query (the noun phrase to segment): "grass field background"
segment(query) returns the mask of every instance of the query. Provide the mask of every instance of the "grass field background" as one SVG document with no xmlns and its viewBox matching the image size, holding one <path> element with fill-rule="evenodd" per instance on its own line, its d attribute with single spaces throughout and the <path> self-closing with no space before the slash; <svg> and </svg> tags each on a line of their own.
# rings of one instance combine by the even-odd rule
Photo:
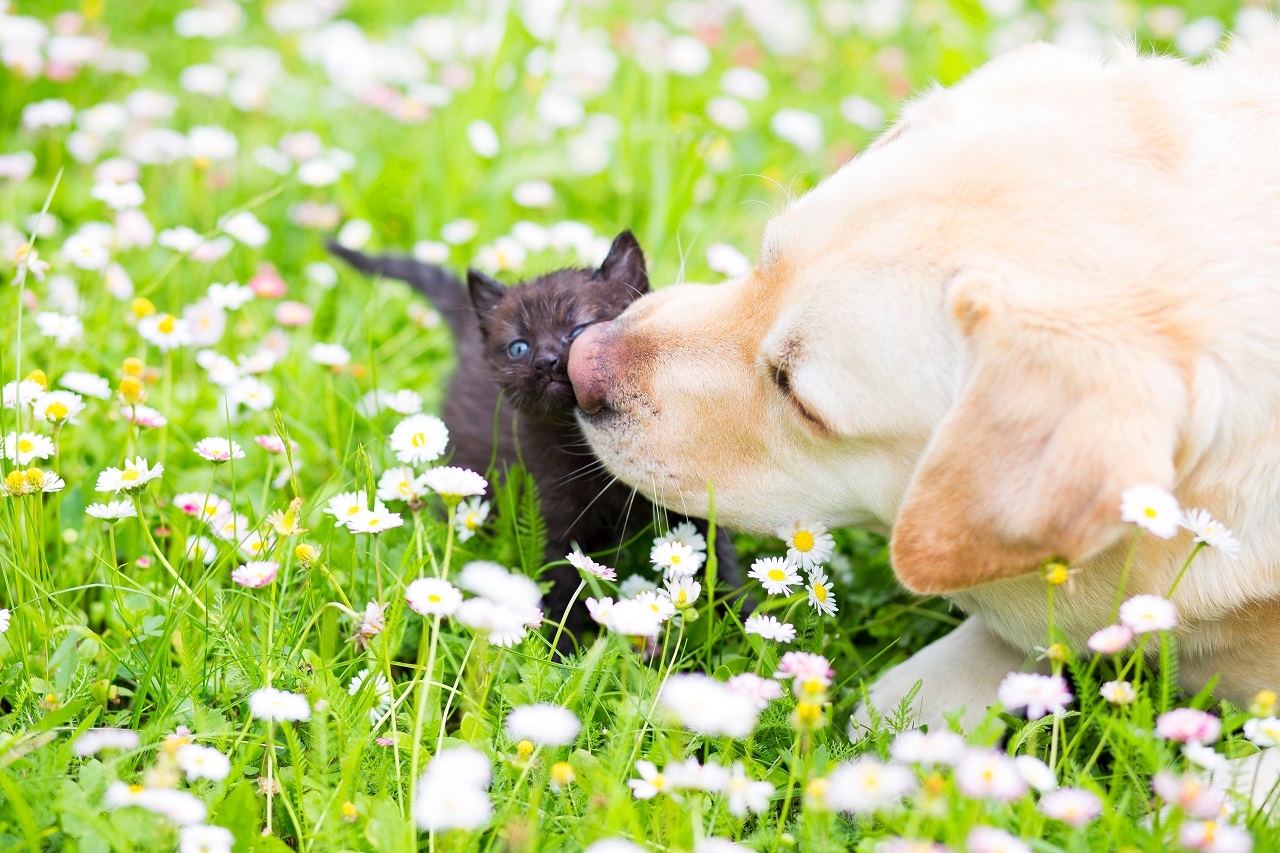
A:
<svg viewBox="0 0 1280 853">
<path fill-rule="evenodd" d="M 400 284 L 375 284 L 326 259 L 324 239 L 490 271 L 508 281 L 568 264 L 597 264 L 615 233 L 631 227 L 647 251 L 652 282 L 715 281 L 746 268 L 769 215 L 867 146 L 914 91 L 955 81 L 990 57 L 1038 37 L 1098 52 L 1131 33 L 1143 49 L 1203 58 L 1232 30 L 1264 26 L 1272 5 L 906 0 L 436 3 L 326 0 L 0 3 L 0 265 L 0 366 L 6 497 L 0 497 L 0 851 L 532 850 L 762 850 L 1274 850 L 1267 810 L 1227 798 L 1211 814 L 1185 775 L 1219 760 L 1155 733 L 1157 717 L 1176 707 L 1209 708 L 1224 728 L 1214 756 L 1242 757 L 1266 741 L 1246 721 L 1272 719 L 1268 696 L 1246 710 L 1178 693 L 1170 635 L 1146 636 L 1166 666 L 1152 674 L 1128 652 L 1087 663 L 1077 650 L 1054 650 L 1054 671 L 1070 674 L 1075 703 L 1036 722 L 996 708 L 962 760 L 940 739 L 916 762 L 890 746 L 906 719 L 888 720 L 855 745 L 845 727 L 865 682 L 959 623 L 945 601 L 912 598 L 895 585 L 881 540 L 841 529 L 824 564 L 839 611 L 827 617 L 800 590 L 772 597 L 752 582 L 757 609 L 797 628 L 790 644 L 748 633 L 704 572 L 702 594 L 647 643 L 601 627 L 567 660 L 550 652 L 559 612 L 511 646 L 451 613 L 420 614 L 406 605 L 411 581 L 439 577 L 464 586 L 476 612 L 504 595 L 500 578 L 462 573 L 481 559 L 535 580 L 544 570 L 536 491 L 518 471 L 504 477 L 475 533 L 448 523 L 458 500 L 418 484 L 420 501 L 387 503 L 404 524 L 377 535 L 353 535 L 324 512 L 333 496 L 376 486 L 398 463 L 390 436 L 415 407 L 438 413 L 452 365 L 452 343 L 438 316 Z M 98 492 L 100 474 L 140 455 L 164 472 L 141 490 Z M 653 587 L 662 579 L 649 563 L 653 532 L 602 562 Z M 743 566 L 788 552 L 783 538 L 738 537 Z M 244 457 L 214 465 L 193 450 L 207 435 L 233 439 Z M 69 421 L 37 417 L 45 391 L 78 390 Z M 774 682 L 789 650 L 819 655 L 831 663 Z M 274 564 L 274 579 L 256 588 L 233 581 L 231 572 L 255 561 Z M 1136 685 L 1132 704 L 1103 702 L 1097 691 L 1109 679 Z M 584 575 L 583 599 L 641 591 Z M 509 712 L 539 702 L 568 710 L 582 731 L 547 707 L 523 727 Z M 1066 796 L 1047 787 L 1015 754 L 1046 760 Z M 1000 791 L 965 781 L 984 760 L 1009 783 Z M 765 697 L 752 715 L 722 685 L 743 674 L 737 686 Z M 85 509 L 113 499 L 130 518 L 99 519 Z M 292 444 L 289 454 L 271 453 L 254 436 Z M 412 392 L 379 407 L 377 392 Z M 415 477 L 448 458 L 417 463 Z"/>
</svg>

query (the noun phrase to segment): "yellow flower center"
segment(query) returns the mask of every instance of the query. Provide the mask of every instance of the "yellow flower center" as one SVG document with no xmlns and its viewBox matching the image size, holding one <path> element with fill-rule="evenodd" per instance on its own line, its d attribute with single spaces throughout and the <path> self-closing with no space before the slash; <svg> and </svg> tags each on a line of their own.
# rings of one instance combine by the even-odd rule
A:
<svg viewBox="0 0 1280 853">
<path fill-rule="evenodd" d="M 412 446 L 420 448 L 426 445 L 427 439 L 424 433 L 419 432 L 412 436 L 411 441 Z"/>
<path fill-rule="evenodd" d="M 25 481 L 21 472 L 17 471 L 13 471 L 8 474 L 5 479 L 5 483 L 7 490 L 13 493 L 21 493 L 24 489 Z"/>
<path fill-rule="evenodd" d="M 1151 507 L 1146 507 L 1143 511 L 1144 515 L 1149 518 L 1157 518 L 1157 513 L 1155 509 Z"/>
<path fill-rule="evenodd" d="M 828 597 L 828 593 L 826 589 L 822 584 L 814 583 L 812 588 L 815 598 L 820 602 L 825 603 Z"/>
<path fill-rule="evenodd" d="M 131 357 L 126 359 L 123 363 L 122 370 L 126 375 L 135 377 L 140 376 L 143 370 L 144 366 L 143 362 L 139 359 Z M 144 299 L 143 301 L 150 307 L 150 302 Z M 155 310 L 152 306 L 150 310 Z"/>
<path fill-rule="evenodd" d="M 34 443 L 28 439 L 19 439 L 18 446 L 18 450 L 23 453 L 27 453 L 34 449 Z"/>
<path fill-rule="evenodd" d="M 684 606 L 688 600 L 688 596 L 686 590 L 680 590 L 676 599 L 675 598 L 675 603 L 679 606 Z"/>
<path fill-rule="evenodd" d="M 518 742 L 517 747 L 517 751 L 521 759 L 528 759 L 532 754 L 534 750 L 534 744 L 530 741 L 525 739 Z"/>
<path fill-rule="evenodd" d="M 440 595 L 432 593 L 427 596 L 429 602 L 434 603 L 439 603 L 443 600 Z"/>
<path fill-rule="evenodd" d="M 359 504 L 354 504 L 347 511 L 348 516 L 354 516 L 359 512 L 361 508 Z"/>
<path fill-rule="evenodd" d="M 793 546 L 797 550 L 803 552 L 808 552 L 814 547 L 815 541 L 813 534 L 806 530 L 800 530 L 795 533 L 793 537 Z"/>
<path fill-rule="evenodd" d="M 659 790 L 665 789 L 667 786 L 667 781 L 665 775 L 661 773 L 655 775 L 652 781 L 652 785 Z"/>
<path fill-rule="evenodd" d="M 464 525 L 469 529 L 474 530 L 478 528 L 480 524 L 477 512 L 470 512 L 465 516 Z"/>
<path fill-rule="evenodd" d="M 159 322 L 157 327 L 159 331 L 165 334 L 171 334 L 174 330 L 175 318 L 171 315 L 165 314 Z"/>
<path fill-rule="evenodd" d="M 139 472 L 135 469 L 127 469 L 121 473 L 121 480 L 127 482 L 132 482 L 139 479 Z"/>
<path fill-rule="evenodd" d="M 673 566 L 680 563 L 682 558 L 677 554 L 672 554 L 670 558 L 670 562 Z"/>
<path fill-rule="evenodd" d="M 768 571 L 767 574 L 768 578 L 774 581 L 780 581 L 784 580 L 786 576 L 786 572 L 780 569 L 775 568 Z"/>
<path fill-rule="evenodd" d="M 381 520 L 376 516 L 369 519 L 367 523 L 369 527 L 375 527 L 379 525 Z"/>
<path fill-rule="evenodd" d="M 48 389 L 48 382 L 47 377 L 43 370 L 35 369 L 27 375 L 26 380 L 34 382 L 38 384 L 44 389 Z"/>
<path fill-rule="evenodd" d="M 139 318 L 147 316 L 155 312 L 155 307 L 152 302 L 144 297 L 135 298 L 131 303 L 131 308 L 134 314 Z"/>
<path fill-rule="evenodd" d="M 398 489 L 399 493 L 403 495 L 408 495 L 410 492 L 410 485 L 408 481 L 403 481 L 399 484 Z"/>
<path fill-rule="evenodd" d="M 52 420 L 60 420 L 66 417 L 69 413 L 69 409 L 65 404 L 60 401 L 56 401 L 46 406 L 46 416 Z"/>
</svg>

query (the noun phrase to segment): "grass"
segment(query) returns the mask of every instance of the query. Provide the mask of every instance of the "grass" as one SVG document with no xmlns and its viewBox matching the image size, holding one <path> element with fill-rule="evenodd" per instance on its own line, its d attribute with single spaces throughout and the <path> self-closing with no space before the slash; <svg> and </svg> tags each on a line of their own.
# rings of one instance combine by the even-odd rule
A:
<svg viewBox="0 0 1280 853">
<path fill-rule="evenodd" d="M 453 618 L 424 617 L 406 608 L 405 587 L 420 576 L 457 579 L 464 563 L 489 559 L 533 579 L 546 570 L 535 486 L 518 470 L 492 473 L 494 514 L 475 536 L 460 542 L 438 495 L 395 506 L 406 523 L 377 537 L 352 535 L 322 512 L 332 495 L 374 486 L 395 460 L 387 438 L 401 416 L 360 406 L 369 391 L 411 389 L 438 412 L 453 358 L 447 331 L 403 288 L 321 268 L 324 237 L 351 219 L 371 222 L 374 248 L 440 240 L 446 224 L 471 218 L 479 233 L 447 249 L 453 267 L 490 260 L 517 223 L 585 222 L 601 240 L 631 226 L 647 249 L 653 281 L 714 280 L 725 272 L 721 242 L 749 256 L 771 211 L 810 187 L 873 138 L 879 123 L 865 118 L 931 81 L 954 82 L 998 45 L 1033 32 L 1135 27 L 1141 43 L 1165 50 L 1194 42 L 1178 21 L 1236 21 L 1239 8 L 1219 1 L 1172 7 L 1029 4 L 1003 17 L 975 3 L 791 5 L 757 19 L 708 4 L 573 4 L 588 50 L 564 22 L 540 39 L 556 4 L 523 3 L 524 13 L 436 3 L 417 32 L 426 67 L 371 89 L 360 75 L 393 52 L 274 31 L 251 3 L 237 32 L 215 40 L 177 36 L 171 3 L 21 3 L 21 12 L 50 24 L 58 12 L 80 11 L 84 31 L 147 55 L 150 66 L 137 78 L 92 67 L 0 76 L 3 154 L 29 150 L 37 162 L 29 178 L 0 181 L 0 241 L 7 261 L 46 204 L 51 227 L 35 244 L 53 270 L 0 289 L 0 376 L 13 381 L 40 370 L 52 389 L 71 370 L 105 376 L 112 400 L 89 399 L 79 422 L 53 428 L 25 407 L 0 409 L 0 435 L 27 429 L 54 439 L 56 456 L 20 465 L 0 460 L 0 475 L 37 465 L 66 481 L 59 492 L 0 498 L 0 603 L 13 617 L 0 639 L 0 850 L 163 851 L 180 843 L 176 822 L 142 807 L 107 808 L 117 783 L 192 794 L 237 850 L 577 850 L 616 837 L 652 850 L 716 850 L 707 838 L 732 838 L 754 850 L 894 850 L 899 838 L 983 851 L 975 826 L 1002 828 L 1039 851 L 1227 849 L 1233 826 L 1251 834 L 1257 851 L 1280 846 L 1266 814 L 1240 802 L 1212 844 L 1191 815 L 1152 808 L 1152 776 L 1190 767 L 1177 745 L 1152 735 L 1157 716 L 1176 707 L 1213 708 L 1225 734 L 1217 752 L 1235 758 L 1256 750 L 1240 733 L 1251 712 L 1176 690 L 1176 650 L 1169 634 L 1148 635 L 1154 672 L 1133 653 L 1087 659 L 1072 650 L 1054 667 L 1070 677 L 1075 700 L 1065 714 L 1032 722 L 996 709 L 969 740 L 986 755 L 1035 755 L 1052 764 L 1059 783 L 1094 792 L 1104 808 L 1080 827 L 1047 816 L 1032 790 L 1004 799 L 978 796 L 948 769 L 910 768 L 906 796 L 853 802 L 857 778 L 891 782 L 884 764 L 903 712 L 854 744 L 845 729 L 865 683 L 960 622 L 944 600 L 917 600 L 895 586 L 882 540 L 860 531 L 837 531 L 831 565 L 839 614 L 820 619 L 800 595 L 757 596 L 758 610 L 794 623 L 799 636 L 786 647 L 743 632 L 744 613 L 709 604 L 709 589 L 646 648 L 614 632 L 584 635 L 578 653 L 565 659 L 551 651 L 561 614 L 505 649 Z M 158 245 L 106 248 L 117 269 L 80 269 L 60 247 L 87 224 L 117 219 L 92 193 L 95 164 L 130 146 L 113 130 L 96 152 L 83 112 L 75 127 L 24 127 L 25 106 L 57 97 L 83 111 L 143 88 L 174 95 L 172 116 L 125 119 L 129 138 L 147 127 L 227 127 L 239 144 L 234 155 L 142 166 L 143 211 L 157 231 L 184 225 L 213 238 L 227 214 L 246 209 L 271 230 L 263 246 L 238 243 L 211 264 Z M 188 346 L 164 352 L 139 335 L 140 314 L 185 311 L 217 281 L 268 283 L 273 269 L 288 288 L 284 298 L 261 297 L 228 314 L 225 334 L 209 345 L 234 362 L 272 346 L 280 360 L 260 377 L 275 399 L 258 409 L 230 404 Z M 822 654 L 835 668 L 830 683 L 785 688 L 741 738 L 696 732 L 665 711 L 658 695 L 674 673 L 772 676 L 787 649 Z M 456 816 L 421 775 L 440 750 L 466 745 L 492 764 L 491 812 L 475 830 L 422 831 L 414 817 L 415 789 L 436 793 L 435 809 Z M 278 536 L 260 557 L 279 563 L 276 580 L 256 590 L 231 583 L 230 572 L 250 558 L 172 500 L 181 493 L 224 497 L 255 531 L 297 499 L 298 535 Z M 741 771 L 773 789 L 762 808 L 740 815 L 728 793 L 695 782 L 645 801 L 627 786 L 645 759 L 669 771 L 687 757 Z M 301 129 L 354 156 L 339 180 L 319 187 L 260 166 L 258 151 Z M 100 472 L 138 454 L 165 467 L 159 481 L 124 497 L 139 516 L 107 523 L 86 515 Z M 523 744 L 503 726 L 513 707 L 542 702 L 570 709 L 583 728 L 568 745 Z M 343 15 L 371 39 L 404 46 L 420 3 L 361 2 Z M 249 714 L 248 696 L 267 685 L 307 697 L 308 721 L 268 721 Z M 183 68 L 208 61 L 231 65 L 234 97 L 195 95 L 178 85 Z M 498 253 L 507 278 L 584 260 L 590 248 Z M 178 766 L 181 739 L 213 747 L 230 758 L 225 777 L 188 780 Z M 757 68 L 768 92 L 715 107 L 721 73 L 736 62 Z M 624 576 L 649 577 L 649 532 L 621 553 L 600 556 Z M 106 726 L 137 731 L 138 743 L 82 757 L 84 732 Z M 34 318 L 47 310 L 80 317 L 85 331 L 64 345 L 40 333 Z M 246 456 L 215 467 L 191 450 L 206 435 L 231 436 Z M 121 416 L 117 389 L 166 415 L 165 426 L 142 429 Z M 387 604 L 384 627 L 366 643 L 351 641 L 367 601 Z M 742 563 L 786 551 L 777 538 L 738 536 Z M 701 64 L 688 41 L 664 47 L 662 33 L 708 41 L 707 69 L 689 76 L 661 67 Z M 1133 705 L 1111 706 L 1097 691 L 1118 675 L 1138 686 Z M 550 183 L 548 207 L 522 207 L 512 194 L 525 181 Z M 467 140 L 476 120 L 495 129 L 500 150 L 482 157 Z M 343 344 L 351 362 L 327 367 L 307 356 L 313 343 Z M 298 443 L 291 455 L 267 454 L 252 438 L 269 434 Z M 784 51 L 795 21 L 809 21 L 813 36 L 799 51 Z M 388 679 L 388 706 L 369 677 L 353 694 L 351 680 L 365 668 Z M 189 537 L 212 536 L 212 562 L 187 556 Z M 777 119 L 780 108 L 807 110 L 823 131 L 811 140 L 806 120 Z M 618 595 L 615 584 L 589 578 L 584 595 Z M 266 47 L 267 54 L 227 54 L 227 45 Z"/>
</svg>

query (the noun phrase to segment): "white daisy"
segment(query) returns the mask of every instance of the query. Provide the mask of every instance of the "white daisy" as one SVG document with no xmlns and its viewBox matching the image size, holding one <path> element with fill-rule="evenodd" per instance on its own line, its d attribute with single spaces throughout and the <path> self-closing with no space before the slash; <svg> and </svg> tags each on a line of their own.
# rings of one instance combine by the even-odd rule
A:
<svg viewBox="0 0 1280 853">
<path fill-rule="evenodd" d="M 11 621 L 11 610 L 4 608 L 0 608 L 0 635 L 3 635 L 9 628 Z"/>
<path fill-rule="evenodd" d="M 268 585 L 274 581 L 279 571 L 279 564 L 273 561 L 251 561 L 241 565 L 232 572 L 231 578 L 234 583 L 249 588 L 260 588 Z"/>
<path fill-rule="evenodd" d="M 323 366 L 336 367 L 348 364 L 351 358 L 350 352 L 344 347 L 338 344 L 315 343 L 308 350 L 308 357 L 317 364 Z"/>
<path fill-rule="evenodd" d="M 1174 629 L 1178 622 L 1177 611 L 1172 602 L 1162 596 L 1151 594 L 1140 594 L 1132 597 L 1123 603 L 1119 610 L 1119 620 L 1122 625 L 1132 630 L 1133 634 L 1140 634 Z"/>
<path fill-rule="evenodd" d="M 636 769 L 639 774 L 640 778 L 628 780 L 628 786 L 633 790 L 633 796 L 637 799 L 651 799 L 659 794 L 669 793 L 674 789 L 671 780 L 661 772 L 657 768 L 652 762 L 645 760 L 636 761 Z"/>
<path fill-rule="evenodd" d="M 778 537 L 785 540 L 788 548 L 788 558 L 801 568 L 808 570 L 817 565 L 827 563 L 834 550 L 834 539 L 825 526 L 816 520 L 801 520 L 777 530 Z"/>
<path fill-rule="evenodd" d="M 144 487 L 151 481 L 162 476 L 163 466 L 160 462 L 151 467 L 144 458 L 139 456 L 132 460 L 127 460 L 123 469 L 109 467 L 99 474 L 96 484 L 96 491 L 118 493 L 122 491 L 131 492 Z"/>
<path fill-rule="evenodd" d="M 37 419 L 52 423 L 77 423 L 76 417 L 85 409 L 85 405 L 80 395 L 67 391 L 53 391 L 42 396 L 34 405 L 33 412 Z"/>
<path fill-rule="evenodd" d="M 676 542 L 689 546 L 695 553 L 705 553 L 707 549 L 707 543 L 704 536 L 692 522 L 685 521 L 677 525 L 665 534 L 654 538 L 652 545 L 656 546 L 670 542 Z"/>
<path fill-rule="evenodd" d="M 462 602 L 462 593 L 446 580 L 435 578 L 420 578 L 410 583 L 406 589 L 405 594 L 408 607 L 416 613 L 425 616 L 439 615 L 446 616 L 454 614 Z"/>
<path fill-rule="evenodd" d="M 419 465 L 435 461 L 443 454 L 447 446 L 449 434 L 444 422 L 435 416 L 423 414 L 417 414 L 404 418 L 393 430 L 390 437 L 390 444 L 399 461 L 407 465 Z"/>
<path fill-rule="evenodd" d="M 1119 705 L 1128 705 L 1133 703 L 1137 698 L 1136 690 L 1129 681 L 1107 681 L 1100 687 L 1099 692 L 1103 699 L 1112 704 Z"/>
<path fill-rule="evenodd" d="M 86 507 L 85 512 L 92 517 L 105 520 L 114 520 L 133 517 L 137 516 L 135 505 L 128 501 L 119 500 L 106 503 L 94 503 Z"/>
<path fill-rule="evenodd" d="M 207 779 L 213 781 L 221 781 L 230 773 L 230 759 L 214 747 L 189 743 L 178 748 L 175 757 L 176 763 L 183 772 L 188 782 L 192 782 L 198 779 Z"/>
<path fill-rule="evenodd" d="M 755 560 L 748 576 L 759 580 L 769 594 L 780 595 L 791 595 L 791 586 L 801 584 L 802 580 L 796 567 L 789 558 L 781 557 L 772 557 Z"/>
<path fill-rule="evenodd" d="M 150 429 L 156 429 L 164 427 L 168 422 L 167 418 L 160 412 L 150 407 L 139 404 L 121 406 L 120 413 L 125 419 L 139 426 Z"/>
<path fill-rule="evenodd" d="M 353 516 L 349 518 L 346 524 L 348 530 L 357 534 L 377 534 L 403 525 L 403 517 L 398 513 L 389 511 L 379 500 L 371 510 L 362 508 Z"/>
<path fill-rule="evenodd" d="M 111 395 L 111 386 L 108 380 L 99 375 L 87 372 L 69 371 L 60 377 L 58 384 L 65 388 L 82 395 L 106 401 Z"/>
<path fill-rule="evenodd" d="M 490 510 L 490 503 L 478 497 L 473 497 L 461 502 L 456 509 L 454 519 L 455 529 L 459 542 L 465 542 L 472 538 L 488 518 Z"/>
<path fill-rule="evenodd" d="M 782 643 L 789 643 L 795 639 L 796 631 L 793 625 L 782 622 L 775 617 L 761 614 L 754 614 L 745 620 L 744 629 L 746 633 L 758 635 L 765 639 L 772 640 Z"/>
<path fill-rule="evenodd" d="M 666 596 L 653 592 L 644 592 L 633 598 L 634 602 L 650 609 L 660 621 L 665 621 L 675 614 L 676 608 L 674 602 Z"/>
<path fill-rule="evenodd" d="M 34 403 L 47 391 L 41 383 L 28 379 L 9 381 L 0 390 L 0 400 L 4 408 L 13 408 L 19 405 Z"/>
<path fill-rule="evenodd" d="M 1237 559 L 1240 552 L 1240 544 L 1232 531 L 1217 521 L 1204 508 L 1185 511 L 1180 521 L 1180 525 L 1192 532 L 1196 543 L 1204 543 L 1222 552 L 1231 559 Z"/>
<path fill-rule="evenodd" d="M 513 740 L 528 740 L 539 746 L 555 747 L 569 745 L 575 740 L 582 727 L 581 722 L 573 712 L 566 708 L 548 703 L 538 703 L 515 707 L 506 719 L 506 730 Z"/>
<path fill-rule="evenodd" d="M 379 500 L 388 501 L 410 501 L 419 499 L 424 489 L 420 476 L 410 466 L 398 466 L 384 471 L 379 480 L 377 486 L 376 496 Z"/>
<path fill-rule="evenodd" d="M 309 719 L 311 714 L 310 704 L 305 696 L 269 687 L 265 687 L 255 691 L 251 694 L 248 701 L 250 714 L 255 718 L 279 721 L 304 721 Z"/>
<path fill-rule="evenodd" d="M 1068 688 L 1066 681 L 1061 676 L 1014 672 L 1007 675 L 998 686 L 998 697 L 1002 705 L 1011 712 L 1025 708 L 1029 720 L 1040 719 L 1048 714 L 1061 715 L 1074 698 Z"/>
<path fill-rule="evenodd" d="M 54 444 L 49 437 L 33 432 L 11 433 L 4 439 L 3 445 L 5 457 L 19 465 L 27 465 L 33 460 L 42 460 L 51 457 L 54 453 Z"/>
<path fill-rule="evenodd" d="M 422 475 L 424 485 L 436 492 L 448 501 L 483 495 L 489 486 L 484 477 L 468 469 L 454 466 L 431 468 Z"/>
<path fill-rule="evenodd" d="M 677 541 L 668 541 L 654 546 L 651 550 L 650 562 L 672 576 L 686 576 L 694 574 L 701 566 L 704 559 L 702 555 L 697 553 L 687 544 Z"/>
<path fill-rule="evenodd" d="M 807 585 L 808 599 L 810 605 L 828 616 L 834 615 L 838 608 L 828 577 L 820 568 L 815 567 L 809 571 L 809 581 Z"/>
<path fill-rule="evenodd" d="M 872 757 L 863 757 L 840 766 L 827 777 L 827 804 L 836 810 L 859 814 L 870 814 L 893 806 L 915 786 L 915 775 L 906 768 L 882 762 Z"/>
<path fill-rule="evenodd" d="M 678 610 L 683 610 L 692 606 L 698 598 L 701 591 L 701 585 L 697 582 L 692 580 L 691 576 L 674 576 L 666 580 L 666 589 L 659 593 L 666 596 Z"/>
<path fill-rule="evenodd" d="M 346 525 L 350 519 L 356 516 L 367 504 L 367 499 L 364 491 L 358 492 L 345 492 L 335 495 L 329 499 L 323 512 L 335 517 L 334 527 L 341 527 Z"/>
<path fill-rule="evenodd" d="M 84 328 L 82 322 L 78 317 L 50 311 L 35 314 L 35 321 L 42 336 L 53 340 L 57 346 L 66 347 L 80 339 L 83 335 Z"/>
<path fill-rule="evenodd" d="M 256 297 L 251 287 L 234 282 L 224 283 L 211 283 L 207 289 L 206 296 L 212 303 L 228 311 L 237 310 Z"/>
<path fill-rule="evenodd" d="M 1122 521 L 1131 522 L 1161 538 L 1173 538 L 1177 533 L 1182 516 L 1177 500 L 1170 492 L 1157 486 L 1146 484 L 1139 484 L 1126 489 L 1121 496 L 1122 500 L 1120 509 Z"/>
<path fill-rule="evenodd" d="M 211 565 L 218 556 L 217 546 L 214 541 L 201 535 L 187 537 L 184 550 L 185 557 L 189 560 L 198 559 L 205 565 Z"/>
<path fill-rule="evenodd" d="M 156 346 L 163 352 L 193 343 L 187 321 L 166 313 L 158 313 L 141 318 L 138 322 L 137 329 L 139 334 L 143 339 Z"/>
</svg>

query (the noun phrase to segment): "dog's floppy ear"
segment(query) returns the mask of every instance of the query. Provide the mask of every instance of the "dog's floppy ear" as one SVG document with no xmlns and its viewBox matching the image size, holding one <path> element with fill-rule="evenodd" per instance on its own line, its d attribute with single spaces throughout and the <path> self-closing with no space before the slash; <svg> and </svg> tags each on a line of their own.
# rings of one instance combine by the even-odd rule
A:
<svg viewBox="0 0 1280 853">
<path fill-rule="evenodd" d="M 1161 318 L 1127 306 L 1088 303 L 1075 288 L 1011 287 L 1008 278 L 984 273 L 961 273 L 951 284 L 947 305 L 964 345 L 965 368 L 957 400 L 933 435 L 905 495 L 893 534 L 892 563 L 901 582 L 921 594 L 950 592 L 1032 571 L 1048 556 L 1079 560 L 1115 542 L 1122 532 L 1119 515 L 1121 491 L 1145 482 L 1173 488 L 1175 475 L 1174 458 L 1187 398 L 1186 384 L 1176 366 L 1176 346 Z"/>
</svg>

